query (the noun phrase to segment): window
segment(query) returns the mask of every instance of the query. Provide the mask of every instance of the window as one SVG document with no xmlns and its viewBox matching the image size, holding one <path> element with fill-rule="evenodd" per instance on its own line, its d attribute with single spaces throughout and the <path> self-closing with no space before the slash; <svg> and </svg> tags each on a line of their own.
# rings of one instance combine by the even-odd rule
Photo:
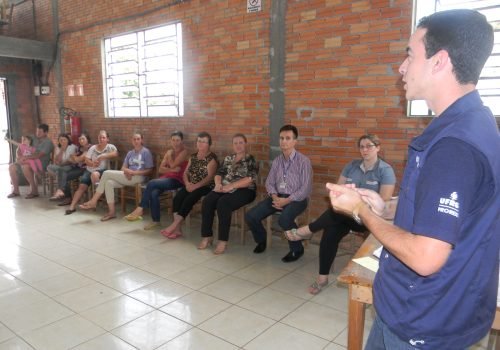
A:
<svg viewBox="0 0 500 350">
<path fill-rule="evenodd" d="M 500 2 L 497 0 L 415 0 L 414 23 L 415 28 L 421 18 L 432 13 L 445 10 L 461 8 L 467 8 L 477 10 L 486 16 L 489 22 L 494 27 L 494 45 L 492 53 L 485 65 L 481 74 L 477 87 L 483 101 L 492 111 L 495 116 L 500 117 Z M 431 116 L 432 112 L 428 108 L 424 101 L 410 101 L 408 107 L 408 116 Z"/>
<path fill-rule="evenodd" d="M 183 98 L 182 40 L 181 23 L 166 25 L 104 39 L 104 64 L 105 98 L 107 117 L 115 118 L 120 117 L 178 117 L 184 115 Z"/>
</svg>

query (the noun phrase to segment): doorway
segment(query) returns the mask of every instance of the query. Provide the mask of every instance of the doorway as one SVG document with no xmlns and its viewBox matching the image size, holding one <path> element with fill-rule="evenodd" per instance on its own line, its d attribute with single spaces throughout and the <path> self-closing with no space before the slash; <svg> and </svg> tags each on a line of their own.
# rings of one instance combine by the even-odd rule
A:
<svg viewBox="0 0 500 350">
<path fill-rule="evenodd" d="M 4 136 L 8 133 L 10 123 L 8 103 L 7 82 L 7 78 L 0 77 L 0 165 L 6 164 L 10 163 L 11 159 L 11 153 L 12 149 L 7 141 L 4 140 Z"/>
</svg>

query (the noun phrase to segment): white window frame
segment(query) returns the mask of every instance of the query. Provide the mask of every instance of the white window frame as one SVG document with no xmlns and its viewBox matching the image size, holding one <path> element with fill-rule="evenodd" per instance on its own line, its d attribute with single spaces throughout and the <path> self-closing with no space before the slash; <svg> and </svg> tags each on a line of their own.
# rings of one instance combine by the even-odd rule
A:
<svg viewBox="0 0 500 350">
<path fill-rule="evenodd" d="M 169 24 L 121 34 L 104 38 L 102 43 L 104 99 L 105 105 L 105 115 L 109 118 L 139 118 L 162 117 L 180 117 L 184 115 L 182 40 L 182 26 L 180 22 Z"/>
<path fill-rule="evenodd" d="M 484 104 L 490 108 L 496 117 L 500 117 L 500 4 L 499 0 L 414 0 L 413 7 L 413 22 L 412 27 L 414 31 L 420 19 L 435 12 L 452 9 L 463 8 L 475 9 L 484 14 L 488 19 L 489 23 L 493 26 L 495 38 L 493 52 L 484 67 L 477 85 L 477 89 L 481 96 Z M 424 117 L 433 115 L 424 100 L 408 101 L 407 114 L 410 117 Z"/>
</svg>

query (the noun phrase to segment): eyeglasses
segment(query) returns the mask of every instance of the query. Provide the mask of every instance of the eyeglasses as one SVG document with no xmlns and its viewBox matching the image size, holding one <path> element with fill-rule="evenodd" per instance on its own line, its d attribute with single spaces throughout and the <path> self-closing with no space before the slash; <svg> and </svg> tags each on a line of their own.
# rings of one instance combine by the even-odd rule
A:
<svg viewBox="0 0 500 350">
<path fill-rule="evenodd" d="M 374 144 L 369 144 L 367 145 L 360 145 L 359 148 L 361 150 L 370 150 L 375 147 L 377 146 Z"/>
</svg>

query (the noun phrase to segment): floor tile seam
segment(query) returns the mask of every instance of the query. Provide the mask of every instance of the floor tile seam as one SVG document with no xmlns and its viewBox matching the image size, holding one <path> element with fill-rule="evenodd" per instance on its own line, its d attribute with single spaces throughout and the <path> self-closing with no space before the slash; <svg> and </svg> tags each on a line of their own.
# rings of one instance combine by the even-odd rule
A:
<svg viewBox="0 0 500 350">
<path fill-rule="evenodd" d="M 77 315 L 77 313 L 73 313 L 73 314 L 65 316 L 59 319 L 58 319 L 46 324 L 44 324 L 36 328 L 27 330 L 23 330 L 19 332 L 16 332 L 9 328 L 16 336 L 31 346 L 36 350 L 35 345 L 31 344 L 25 337 L 31 332 L 33 332 L 39 330 L 43 328 L 51 325 L 67 318 L 73 317 L 73 316 Z"/>
<path fill-rule="evenodd" d="M 273 320 L 273 324 L 267 327 L 254 337 L 242 346 L 243 349 L 253 341 L 259 337 L 273 327 L 280 322 Z"/>
<path fill-rule="evenodd" d="M 18 337 L 18 335 L 14 330 L 7 326 L 4 322 L 0 321 L 1 324 L 13 334 L 10 338 L 6 339 L 0 343 L 1 344 L 5 343 L 5 342 L 10 340 L 16 337 Z"/>
<path fill-rule="evenodd" d="M 99 330 L 103 332 L 101 333 L 95 337 L 96 338 L 100 336 L 101 336 L 107 332 L 105 329 L 91 321 L 87 319 L 81 315 L 77 313 L 77 314 L 70 315 L 61 319 L 55 321 L 49 324 L 44 325 L 32 330 L 28 331 L 23 331 L 24 333 L 28 333 L 36 331 L 49 326 L 56 323 L 75 316 L 76 315 L 87 321 L 91 324 L 99 329 Z M 19 337 L 24 341 L 30 345 L 35 349 L 36 349 L 35 345 L 30 343 L 25 339 L 21 337 L 22 336 L 18 334 Z M 73 348 L 83 344 L 95 338 L 92 338 L 75 345 Z"/>
<path fill-rule="evenodd" d="M 238 304 L 240 303 L 257 293 L 257 292 L 243 299 L 236 304 L 236 306 L 237 306 L 251 312 L 256 314 L 273 320 L 277 322 L 281 322 L 284 318 L 288 317 L 291 313 L 295 312 L 295 311 L 306 303 L 307 303 L 307 300 L 304 300 L 300 298 L 298 299 L 301 299 L 301 303 L 298 305 L 292 310 L 288 312 L 283 316 L 279 319 L 275 319 L 270 317 L 271 316 L 264 315 L 252 310 L 246 307 Z"/>
<path fill-rule="evenodd" d="M 296 326 L 283 322 L 280 321 L 280 323 L 284 325 L 295 329 L 321 339 L 326 341 L 330 343 L 331 342 L 332 342 L 339 336 L 347 329 L 347 325 L 337 334 L 330 339 L 324 337 L 317 334 L 315 334 L 299 328 Z"/>
<path fill-rule="evenodd" d="M 341 312 L 342 313 L 348 315 L 348 311 L 343 310 L 336 308 L 336 307 L 321 303 L 314 300 L 314 297 L 308 301 L 310 302 L 317 305 L 322 307 L 326 307 L 335 311 Z"/>
</svg>

